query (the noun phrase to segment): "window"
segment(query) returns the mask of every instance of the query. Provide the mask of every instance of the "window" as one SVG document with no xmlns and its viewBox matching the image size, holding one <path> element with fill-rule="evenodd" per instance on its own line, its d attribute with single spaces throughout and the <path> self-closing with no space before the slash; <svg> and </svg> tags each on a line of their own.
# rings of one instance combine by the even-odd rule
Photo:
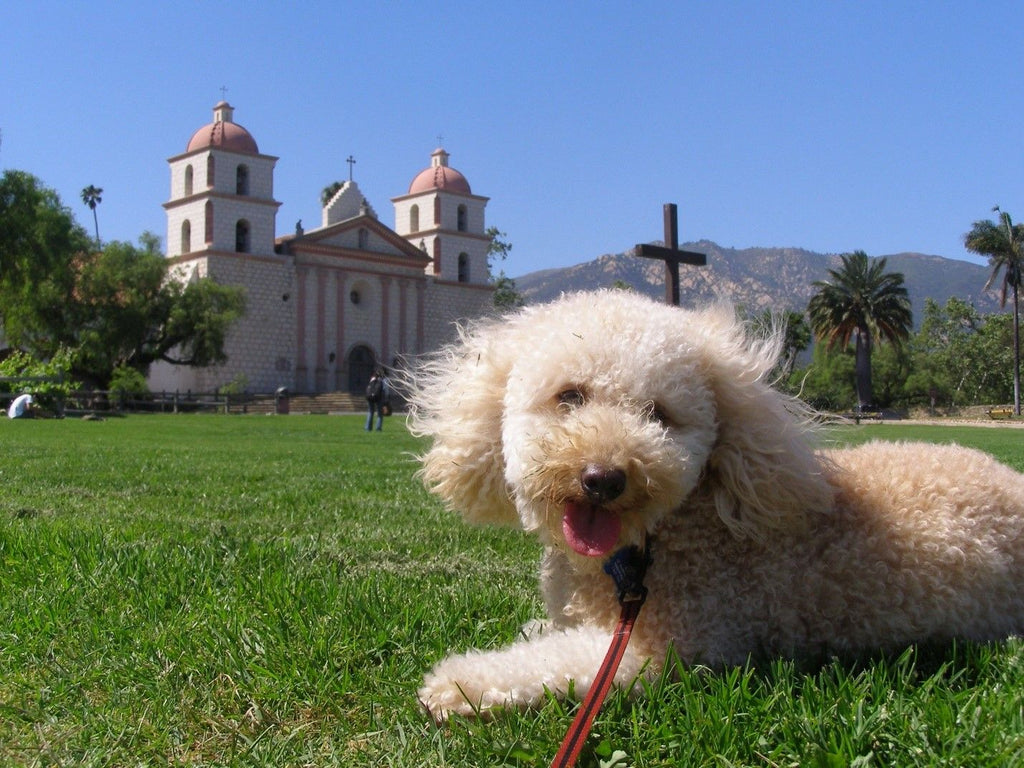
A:
<svg viewBox="0 0 1024 768">
<path fill-rule="evenodd" d="M 359 306 L 372 297 L 372 292 L 370 291 L 366 282 L 362 280 L 358 280 L 350 286 L 349 295 L 349 299 L 351 304 Z"/>
<path fill-rule="evenodd" d="M 457 211 L 457 230 L 464 233 L 467 229 L 467 210 L 465 205 L 459 205 Z"/>
<path fill-rule="evenodd" d="M 181 253 L 184 254 L 191 252 L 191 226 L 190 221 L 186 219 L 186 220 L 182 222 L 181 229 Z"/>
<path fill-rule="evenodd" d="M 418 232 L 420 228 L 419 217 L 419 206 L 414 204 L 410 210 L 410 232 Z"/>
<path fill-rule="evenodd" d="M 194 173 L 192 165 L 190 164 L 186 166 L 184 177 L 184 195 L 189 196 L 193 194 L 193 181 Z"/>
<path fill-rule="evenodd" d="M 469 257 L 465 252 L 459 254 L 458 259 L 458 282 L 463 283 L 469 282 Z"/>
<path fill-rule="evenodd" d="M 246 220 L 242 219 L 236 223 L 235 234 L 235 252 L 248 253 L 250 250 L 250 228 L 249 224 Z"/>
<path fill-rule="evenodd" d="M 212 201 L 207 200 L 204 210 L 205 216 L 204 239 L 206 244 L 212 244 L 214 237 L 214 214 Z"/>
<path fill-rule="evenodd" d="M 236 195 L 249 195 L 249 174 L 248 167 L 241 163 L 236 170 Z"/>
<path fill-rule="evenodd" d="M 215 159 L 211 153 L 207 159 L 207 187 L 211 189 L 214 185 Z"/>
<path fill-rule="evenodd" d="M 360 228 L 358 232 L 358 245 L 359 249 L 366 249 L 368 245 L 368 231 L 364 228 Z"/>
</svg>

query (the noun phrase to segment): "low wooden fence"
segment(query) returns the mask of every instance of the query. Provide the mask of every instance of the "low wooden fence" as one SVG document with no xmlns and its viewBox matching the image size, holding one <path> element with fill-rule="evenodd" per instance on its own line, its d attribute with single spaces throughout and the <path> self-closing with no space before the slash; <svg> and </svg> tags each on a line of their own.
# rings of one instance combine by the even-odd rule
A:
<svg viewBox="0 0 1024 768">
<path fill-rule="evenodd" d="M 87 413 L 181 413 L 212 412 L 228 414 L 233 413 L 287 413 L 290 405 L 289 393 L 251 394 L 157 392 L 142 394 L 127 393 L 120 391 L 73 391 L 63 403 L 63 414 L 69 416 L 83 415 Z"/>
<path fill-rule="evenodd" d="M 92 413 L 178 413 L 201 412 L 232 413 L 287 413 L 290 401 L 288 393 L 254 394 L 191 393 L 163 392 L 136 394 L 119 391 L 88 390 L 71 392 L 66 398 L 56 399 L 52 396 L 37 397 L 37 410 L 60 416 L 79 416 Z M 18 393 L 0 393 L 0 407 L 6 408 Z"/>
<path fill-rule="evenodd" d="M 177 392 L 153 392 L 144 394 L 116 391 L 108 392 L 90 391 L 86 392 L 72 392 L 63 409 L 68 416 L 96 412 L 178 414 L 201 413 L 239 414 L 254 413 L 288 413 L 290 398 L 289 393 L 255 394 L 225 394 L 218 392 L 185 393 Z"/>
<path fill-rule="evenodd" d="M 270 393 L 205 393 L 157 392 L 136 394 L 117 391 L 85 390 L 71 392 L 67 397 L 59 398 L 53 395 L 36 396 L 36 414 L 77 417 L 93 414 L 164 413 L 275 414 L 302 413 L 345 413 L 362 411 L 366 407 L 364 398 L 347 393 L 331 393 L 294 395 L 286 390 Z M 5 409 L 20 392 L 0 393 L 0 407 Z"/>
</svg>

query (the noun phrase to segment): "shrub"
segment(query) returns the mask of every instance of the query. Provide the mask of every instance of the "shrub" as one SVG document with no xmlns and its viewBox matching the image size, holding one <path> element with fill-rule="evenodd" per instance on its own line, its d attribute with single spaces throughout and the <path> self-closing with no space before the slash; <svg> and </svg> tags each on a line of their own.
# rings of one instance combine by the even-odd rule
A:
<svg viewBox="0 0 1024 768">
<path fill-rule="evenodd" d="M 113 370 L 110 383 L 110 390 L 132 395 L 146 395 L 150 393 L 146 379 L 141 372 L 134 368 L 124 365 L 120 365 Z"/>
<path fill-rule="evenodd" d="M 15 394 L 30 393 L 34 395 L 40 407 L 52 408 L 67 399 L 72 391 L 79 388 L 80 384 L 71 378 L 72 354 L 67 348 L 61 347 L 50 361 L 42 362 L 19 350 L 14 351 L 0 363 L 0 392 Z"/>
</svg>

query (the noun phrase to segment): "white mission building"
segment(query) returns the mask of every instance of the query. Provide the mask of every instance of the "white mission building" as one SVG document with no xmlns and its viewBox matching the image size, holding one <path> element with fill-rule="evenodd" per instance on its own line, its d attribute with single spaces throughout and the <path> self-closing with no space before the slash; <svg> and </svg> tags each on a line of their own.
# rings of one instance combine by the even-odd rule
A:
<svg viewBox="0 0 1024 768">
<path fill-rule="evenodd" d="M 274 199 L 273 175 L 277 157 L 261 154 L 251 133 L 233 121 L 233 107 L 223 100 L 213 108 L 213 122 L 194 132 L 183 154 L 170 157 L 171 193 L 164 206 L 167 217 L 167 254 L 179 279 L 207 278 L 245 288 L 247 312 L 231 329 L 226 345 L 227 362 L 218 366 L 195 368 L 158 363 L 152 367 L 149 384 L 154 391 L 209 392 L 234 381 L 250 392 L 272 392 L 283 386 L 296 393 L 339 391 L 362 392 L 374 365 L 392 366 L 401 355 L 415 355 L 432 350 L 454 337 L 454 322 L 475 317 L 491 310 L 493 290 L 489 282 L 485 209 L 488 198 L 473 194 L 465 176 L 448 165 L 448 153 L 441 147 L 432 153 L 430 166 L 415 175 L 406 193 L 393 198 L 395 229 L 382 224 L 354 181 L 345 182 L 323 209 L 320 227 L 306 230 L 297 224 L 293 233 L 276 237 L 275 222 L 279 202 Z"/>
</svg>

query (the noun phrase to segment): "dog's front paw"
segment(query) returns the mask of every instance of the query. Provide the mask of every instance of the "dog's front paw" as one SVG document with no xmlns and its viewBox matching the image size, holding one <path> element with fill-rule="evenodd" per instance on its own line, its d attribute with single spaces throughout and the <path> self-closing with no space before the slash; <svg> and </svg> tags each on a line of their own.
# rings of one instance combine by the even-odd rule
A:
<svg viewBox="0 0 1024 768">
<path fill-rule="evenodd" d="M 471 651 L 464 655 L 451 656 L 438 663 L 426 677 L 419 693 L 420 700 L 436 721 L 443 722 L 454 714 L 464 716 L 482 715 L 486 717 L 503 708 L 525 709 L 541 706 L 549 695 L 564 696 L 573 682 L 578 694 L 584 695 L 607 650 L 610 637 L 606 631 L 590 627 L 582 627 L 569 630 L 554 630 L 550 628 L 504 648 L 487 652 Z M 627 650 L 617 680 L 620 684 L 632 680 L 640 671 L 642 660 Z"/>
<path fill-rule="evenodd" d="M 467 657 L 453 657 L 442 662 L 427 676 L 418 692 L 418 696 L 420 701 L 437 723 L 447 721 L 452 714 L 465 717 L 490 715 L 493 710 L 509 706 L 513 703 L 511 694 L 492 687 L 482 686 L 479 679 L 467 673 L 466 667 Z"/>
</svg>

